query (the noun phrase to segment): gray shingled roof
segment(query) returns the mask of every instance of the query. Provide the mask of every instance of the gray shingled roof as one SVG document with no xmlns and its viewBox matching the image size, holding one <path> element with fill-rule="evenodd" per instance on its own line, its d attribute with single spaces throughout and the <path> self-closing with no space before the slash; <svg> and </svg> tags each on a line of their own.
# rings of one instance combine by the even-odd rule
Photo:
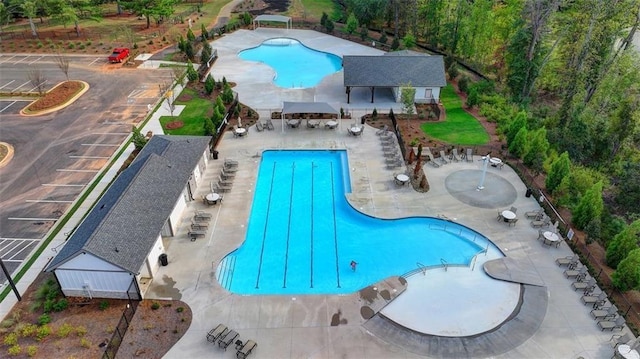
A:
<svg viewBox="0 0 640 359">
<path fill-rule="evenodd" d="M 323 102 L 283 102 L 282 114 L 299 113 L 320 113 L 339 114 L 339 111 L 335 109 L 327 103 Z"/>
<path fill-rule="evenodd" d="M 180 136 L 153 136 L 131 165 L 118 176 L 45 270 L 50 271 L 82 252 L 90 253 L 132 273 L 137 274 L 146 257 L 150 251 L 183 190 L 192 172 L 208 145 L 210 137 Z"/>
<path fill-rule="evenodd" d="M 381 56 L 355 56 L 343 55 L 344 86 L 359 87 L 395 87 L 409 83 L 414 87 L 442 87 L 446 86 L 444 63 L 442 56 L 421 56 L 403 55 Z"/>
<path fill-rule="evenodd" d="M 264 15 L 259 15 L 253 20 L 256 21 L 266 21 L 283 22 L 287 22 L 291 21 L 291 17 L 289 17 L 280 15 L 262 14 Z"/>
</svg>

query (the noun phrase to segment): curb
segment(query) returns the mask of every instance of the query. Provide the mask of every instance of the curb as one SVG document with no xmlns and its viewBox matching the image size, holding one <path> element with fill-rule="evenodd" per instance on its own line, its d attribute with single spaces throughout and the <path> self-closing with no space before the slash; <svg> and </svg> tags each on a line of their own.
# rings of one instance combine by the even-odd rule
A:
<svg viewBox="0 0 640 359">
<path fill-rule="evenodd" d="M 4 142 L 0 142 L 0 146 L 4 146 L 7 147 L 8 152 L 6 156 L 1 160 L 0 161 L 0 168 L 2 168 L 8 164 L 11 160 L 14 154 L 14 150 L 13 146 L 8 143 Z"/>
<path fill-rule="evenodd" d="M 89 90 L 90 86 L 88 83 L 80 80 L 69 80 L 71 81 L 78 82 L 82 84 L 83 88 L 76 94 L 71 98 L 64 103 L 59 106 L 44 110 L 32 113 L 26 113 L 25 110 L 27 108 L 36 100 L 32 102 L 20 111 L 20 115 L 27 117 L 33 117 L 48 114 L 59 110 L 65 108 L 73 103 L 85 93 Z M 55 86 L 50 90 L 48 92 L 52 91 L 59 86 L 60 86 L 65 82 L 61 82 Z"/>
</svg>

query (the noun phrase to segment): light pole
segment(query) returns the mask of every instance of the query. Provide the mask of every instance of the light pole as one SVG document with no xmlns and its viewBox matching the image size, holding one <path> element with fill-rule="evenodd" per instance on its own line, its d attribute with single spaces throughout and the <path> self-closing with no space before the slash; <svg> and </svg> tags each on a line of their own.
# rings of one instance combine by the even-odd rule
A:
<svg viewBox="0 0 640 359">
<path fill-rule="evenodd" d="M 487 166 L 490 159 L 490 155 L 488 153 L 487 155 L 482 157 L 483 163 L 483 168 L 482 172 L 481 179 L 477 187 L 477 191 L 480 191 L 484 189 L 484 185 L 485 177 L 487 169 Z"/>
</svg>

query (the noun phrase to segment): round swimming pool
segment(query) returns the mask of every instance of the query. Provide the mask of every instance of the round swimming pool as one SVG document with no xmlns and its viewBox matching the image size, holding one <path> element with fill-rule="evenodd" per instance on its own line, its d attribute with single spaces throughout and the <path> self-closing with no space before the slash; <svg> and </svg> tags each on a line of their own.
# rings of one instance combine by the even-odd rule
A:
<svg viewBox="0 0 640 359">
<path fill-rule="evenodd" d="M 217 278 L 221 285 L 232 292 L 240 294 L 334 294 L 351 293 L 391 276 L 399 276 L 425 267 L 447 265 L 469 265 L 475 256 L 491 244 L 484 236 L 464 226 L 440 219 L 427 217 L 414 217 L 391 220 L 370 217 L 355 210 L 348 202 L 345 195 L 351 191 L 346 150 L 274 150 L 263 152 L 245 242 L 222 260 L 217 270 Z M 351 264 L 351 260 L 356 262 L 355 271 Z"/>
<path fill-rule="evenodd" d="M 243 60 L 260 62 L 268 65 L 273 68 L 276 73 L 274 80 L 274 84 L 283 88 L 306 88 L 313 87 L 319 84 L 323 78 L 340 70 L 342 66 L 342 61 L 340 57 L 332 54 L 315 50 L 307 47 L 295 39 L 285 38 L 273 38 L 265 41 L 259 46 L 241 51 L 238 56 Z"/>
</svg>

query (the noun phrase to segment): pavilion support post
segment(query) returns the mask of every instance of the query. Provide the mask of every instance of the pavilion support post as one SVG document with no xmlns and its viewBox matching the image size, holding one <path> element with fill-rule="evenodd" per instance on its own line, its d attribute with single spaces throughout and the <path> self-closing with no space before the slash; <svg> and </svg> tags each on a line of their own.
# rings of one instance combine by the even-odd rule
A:
<svg viewBox="0 0 640 359">
<path fill-rule="evenodd" d="M 347 99 L 347 103 L 350 103 L 350 96 L 351 88 L 352 87 L 348 86 L 346 88 Z"/>
<path fill-rule="evenodd" d="M 375 87 L 371 86 L 373 87 L 370 87 L 371 91 L 371 103 L 374 103 L 374 99 Z"/>
</svg>

